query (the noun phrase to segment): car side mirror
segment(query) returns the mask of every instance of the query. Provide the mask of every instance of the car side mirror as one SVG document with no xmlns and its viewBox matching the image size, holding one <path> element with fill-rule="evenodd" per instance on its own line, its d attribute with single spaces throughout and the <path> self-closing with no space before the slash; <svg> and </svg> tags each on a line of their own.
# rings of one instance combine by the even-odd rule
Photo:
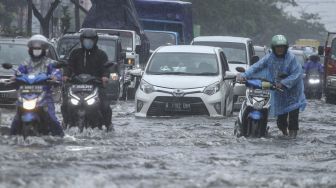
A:
<svg viewBox="0 0 336 188">
<path fill-rule="evenodd" d="M 251 65 L 252 65 L 258 62 L 260 59 L 258 56 L 252 56 L 251 61 Z"/>
<path fill-rule="evenodd" d="M 225 80 L 235 80 L 236 78 L 236 73 L 232 73 L 234 72 L 227 71 L 225 74 L 224 78 L 222 79 Z"/>
<path fill-rule="evenodd" d="M 126 59 L 126 52 L 124 51 L 122 52 L 121 52 L 120 56 L 121 58 L 119 59 Z"/>
<path fill-rule="evenodd" d="M 323 46 L 319 46 L 318 49 L 318 55 L 323 56 L 324 54 L 324 47 Z"/>
<path fill-rule="evenodd" d="M 3 63 L 2 66 L 4 69 L 8 69 L 8 70 L 13 68 L 13 65 L 9 63 Z"/>
<path fill-rule="evenodd" d="M 244 73 L 246 71 L 245 68 L 241 67 L 236 67 L 236 71 L 240 73 Z"/>
</svg>

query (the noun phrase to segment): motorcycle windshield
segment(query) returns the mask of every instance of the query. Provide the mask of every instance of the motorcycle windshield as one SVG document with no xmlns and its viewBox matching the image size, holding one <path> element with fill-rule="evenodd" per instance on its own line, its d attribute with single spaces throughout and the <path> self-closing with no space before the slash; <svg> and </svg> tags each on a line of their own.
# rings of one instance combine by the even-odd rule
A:
<svg viewBox="0 0 336 188">
<path fill-rule="evenodd" d="M 34 84 L 42 82 L 47 80 L 50 78 L 44 73 L 42 73 L 37 75 L 27 74 L 23 75 L 16 78 L 17 81 L 23 82 L 29 84 Z"/>
</svg>

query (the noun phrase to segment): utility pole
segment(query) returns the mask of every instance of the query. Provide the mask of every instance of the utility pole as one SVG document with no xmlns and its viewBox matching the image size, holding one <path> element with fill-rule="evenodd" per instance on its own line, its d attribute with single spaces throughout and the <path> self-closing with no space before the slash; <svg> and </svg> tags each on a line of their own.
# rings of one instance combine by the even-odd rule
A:
<svg viewBox="0 0 336 188">
<path fill-rule="evenodd" d="M 28 6 L 28 11 L 27 26 L 27 35 L 30 36 L 31 36 L 32 32 L 32 0 L 28 0 L 27 2 Z"/>
<path fill-rule="evenodd" d="M 79 6 L 75 6 L 75 30 L 78 31 L 79 31 L 80 27 L 80 15 Z M 75 3 L 78 4 L 79 4 L 79 0 L 75 0 Z"/>
</svg>

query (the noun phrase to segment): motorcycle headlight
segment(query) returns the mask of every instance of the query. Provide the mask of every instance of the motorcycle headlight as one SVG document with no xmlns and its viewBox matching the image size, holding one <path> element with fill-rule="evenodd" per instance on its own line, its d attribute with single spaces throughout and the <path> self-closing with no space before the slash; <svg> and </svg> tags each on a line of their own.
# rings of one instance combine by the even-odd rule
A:
<svg viewBox="0 0 336 188">
<path fill-rule="evenodd" d="M 96 99 L 94 98 L 90 98 L 90 99 L 86 101 L 88 105 L 91 105 L 95 103 L 96 101 Z"/>
<path fill-rule="evenodd" d="M 79 100 L 75 99 L 76 98 L 71 98 L 70 101 L 73 105 L 78 105 L 79 104 Z"/>
<path fill-rule="evenodd" d="M 253 108 L 257 110 L 258 110 L 262 109 L 264 105 L 264 101 L 255 101 L 253 104 Z"/>
<path fill-rule="evenodd" d="M 155 90 L 154 86 L 150 84 L 143 80 L 140 82 L 140 86 L 139 86 L 142 91 L 147 94 L 151 94 L 149 93 L 155 92 Z"/>
<path fill-rule="evenodd" d="M 30 100 L 24 99 L 23 100 L 23 108 L 27 110 L 31 110 L 35 109 L 37 102 L 37 98 L 35 99 Z"/>
<path fill-rule="evenodd" d="M 319 84 L 320 83 L 320 79 L 309 79 L 309 83 L 312 84 Z"/>
<path fill-rule="evenodd" d="M 203 92 L 204 93 L 210 96 L 215 94 L 216 93 L 220 91 L 220 83 L 217 83 L 213 84 L 205 88 Z"/>
</svg>

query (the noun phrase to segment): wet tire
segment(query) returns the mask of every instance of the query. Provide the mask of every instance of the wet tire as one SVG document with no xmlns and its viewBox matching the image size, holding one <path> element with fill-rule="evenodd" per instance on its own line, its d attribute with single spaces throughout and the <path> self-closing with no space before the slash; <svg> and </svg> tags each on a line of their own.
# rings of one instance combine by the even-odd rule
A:
<svg viewBox="0 0 336 188">
<path fill-rule="evenodd" d="M 253 120 L 249 121 L 251 122 L 250 125 L 250 136 L 255 137 L 260 137 L 260 125 L 259 121 Z"/>
</svg>

